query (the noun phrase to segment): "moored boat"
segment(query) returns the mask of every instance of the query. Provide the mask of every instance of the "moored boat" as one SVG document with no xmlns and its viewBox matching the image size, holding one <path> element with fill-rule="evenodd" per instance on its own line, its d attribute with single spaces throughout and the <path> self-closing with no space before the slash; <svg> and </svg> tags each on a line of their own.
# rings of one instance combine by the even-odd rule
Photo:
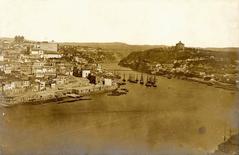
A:
<svg viewBox="0 0 239 155">
<path fill-rule="evenodd" d="M 81 96 L 76 94 L 66 94 L 67 97 L 75 98 L 79 98 L 83 96 Z"/>
<path fill-rule="evenodd" d="M 152 85 L 152 84 L 148 76 L 147 75 L 147 80 L 145 86 L 147 87 L 151 87 Z"/>
<path fill-rule="evenodd" d="M 148 87 L 157 87 L 157 85 L 156 76 L 152 77 L 153 76 L 149 77 L 147 75 L 147 80 L 145 86 Z"/>
<path fill-rule="evenodd" d="M 165 76 L 168 78 L 169 79 L 173 78 L 172 77 L 172 75 L 169 74 Z"/>
<path fill-rule="evenodd" d="M 128 93 L 124 90 L 120 90 L 116 89 L 117 90 L 113 90 L 110 94 L 107 95 L 110 96 L 115 96 L 126 95 Z"/>
<path fill-rule="evenodd" d="M 129 90 L 125 88 L 122 88 L 120 89 L 126 92 L 129 92 Z"/>
<path fill-rule="evenodd" d="M 125 82 L 126 82 L 125 75 L 125 73 L 122 81 Z"/>
<path fill-rule="evenodd" d="M 136 78 L 131 75 L 129 75 L 129 77 L 128 82 L 133 83 L 137 83 L 138 82 Z"/>
<path fill-rule="evenodd" d="M 136 75 L 135 83 L 136 82 L 137 84 L 139 80 L 138 79 L 138 75 Z"/>
<path fill-rule="evenodd" d="M 140 83 L 142 86 L 144 84 L 143 75 L 144 74 L 141 74 Z"/>
<path fill-rule="evenodd" d="M 156 77 L 157 76 L 154 76 L 153 83 L 152 82 L 153 87 L 157 87 L 157 85 L 156 82 L 157 84 Z"/>
</svg>

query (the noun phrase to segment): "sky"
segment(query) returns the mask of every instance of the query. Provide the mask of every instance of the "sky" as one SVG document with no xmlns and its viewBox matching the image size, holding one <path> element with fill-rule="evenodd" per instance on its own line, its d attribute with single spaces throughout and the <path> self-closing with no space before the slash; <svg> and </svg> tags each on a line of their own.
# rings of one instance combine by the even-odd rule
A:
<svg viewBox="0 0 239 155">
<path fill-rule="evenodd" d="M 16 35 L 24 35 L 26 39 L 44 41 L 49 41 L 54 40 L 60 42 L 124 42 L 130 44 L 146 44 L 173 45 L 180 40 L 187 46 L 202 47 L 239 47 L 239 0 L 0 0 L 0 37 L 13 37 Z"/>
</svg>

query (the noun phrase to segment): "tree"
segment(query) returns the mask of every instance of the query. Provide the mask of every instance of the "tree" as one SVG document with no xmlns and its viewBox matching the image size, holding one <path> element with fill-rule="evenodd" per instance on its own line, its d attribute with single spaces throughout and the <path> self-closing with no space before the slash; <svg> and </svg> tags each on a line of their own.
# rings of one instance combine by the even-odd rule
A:
<svg viewBox="0 0 239 155">
<path fill-rule="evenodd" d="M 24 41 L 24 36 L 18 36 L 18 35 L 14 37 L 14 41 L 17 43 L 23 43 Z"/>
</svg>

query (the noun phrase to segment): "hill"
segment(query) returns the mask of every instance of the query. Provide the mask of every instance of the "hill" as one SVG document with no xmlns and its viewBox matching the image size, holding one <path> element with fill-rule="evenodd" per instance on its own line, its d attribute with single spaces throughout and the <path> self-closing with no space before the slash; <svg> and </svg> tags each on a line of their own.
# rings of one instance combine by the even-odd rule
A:
<svg viewBox="0 0 239 155">
<path fill-rule="evenodd" d="M 239 48 L 235 47 L 228 47 L 224 48 L 206 48 L 204 49 L 218 52 L 239 52 Z"/>
<path fill-rule="evenodd" d="M 1 36 L 0 41 L 7 41 L 11 42 L 14 41 L 14 38 L 2 37 Z"/>
<path fill-rule="evenodd" d="M 59 43 L 59 45 L 64 46 L 64 45 L 77 46 L 83 46 L 96 48 L 100 48 L 107 52 L 117 52 L 124 56 L 124 57 L 128 55 L 130 53 L 136 51 L 142 51 L 150 49 L 159 47 L 163 47 L 163 45 L 131 45 L 124 43 L 118 42 L 100 43 L 86 43 L 68 42 L 61 42 L 63 43 Z"/>
<path fill-rule="evenodd" d="M 239 52 L 231 51 L 224 52 L 224 50 L 218 51 L 214 51 L 206 49 L 190 48 L 184 48 L 184 50 L 177 50 L 173 47 L 163 47 L 143 51 L 135 52 L 130 53 L 129 55 L 120 61 L 119 65 L 126 67 L 129 67 L 135 70 L 144 72 L 152 74 L 181 78 L 186 79 L 191 79 L 203 82 L 207 81 L 210 82 L 209 84 L 221 83 L 233 85 L 235 88 L 238 81 L 237 77 L 239 72 L 237 67 L 239 62 L 238 59 Z"/>
</svg>

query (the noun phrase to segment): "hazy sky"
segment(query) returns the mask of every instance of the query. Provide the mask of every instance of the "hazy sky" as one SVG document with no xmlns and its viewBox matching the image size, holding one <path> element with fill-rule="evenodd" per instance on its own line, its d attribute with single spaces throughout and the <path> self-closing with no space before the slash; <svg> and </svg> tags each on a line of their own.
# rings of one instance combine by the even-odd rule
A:
<svg viewBox="0 0 239 155">
<path fill-rule="evenodd" d="M 11 37 L 17 34 L 24 35 L 27 39 L 42 40 L 68 41 L 91 42 L 124 42 L 132 44 L 161 44 L 172 45 L 180 40 L 189 46 L 239 46 L 239 0 L 0 0 L 0 37 Z"/>
</svg>

